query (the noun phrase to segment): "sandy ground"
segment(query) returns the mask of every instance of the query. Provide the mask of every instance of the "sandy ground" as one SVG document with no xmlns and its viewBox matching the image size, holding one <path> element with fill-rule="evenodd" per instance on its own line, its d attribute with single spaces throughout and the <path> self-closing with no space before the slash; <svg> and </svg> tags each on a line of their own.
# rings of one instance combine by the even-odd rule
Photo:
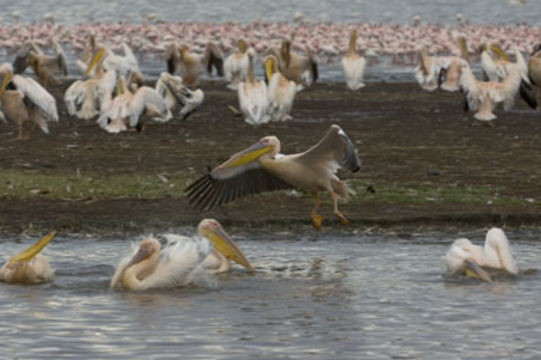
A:
<svg viewBox="0 0 541 360">
<path fill-rule="evenodd" d="M 319 84 L 299 94 L 294 106 L 293 121 L 252 127 L 228 109 L 229 105 L 237 106 L 236 93 L 226 89 L 222 82 L 208 82 L 202 85 L 206 97 L 204 106 L 186 121 L 174 120 L 166 124 L 149 123 L 143 133 L 106 134 L 94 122 L 70 118 L 66 113 L 61 94 L 68 84 L 53 90 L 59 105 L 60 123 L 52 126 L 50 136 L 34 130 L 29 142 L 8 141 L 16 136 L 15 124 L 1 125 L 0 169 L 28 171 L 43 174 L 71 173 L 76 172 L 108 175 L 125 174 L 184 174 L 192 180 L 223 161 L 231 154 L 246 147 L 266 135 L 275 135 L 281 140 L 283 153 L 302 151 L 319 140 L 332 123 L 339 124 L 355 143 L 363 163 L 361 171 L 356 174 L 340 173 L 346 178 L 355 178 L 363 187 L 371 185 L 377 191 L 365 202 L 362 194 L 341 207 L 351 222 L 345 229 L 364 230 L 375 226 L 386 228 L 397 226 L 436 226 L 541 225 L 541 170 L 540 113 L 528 109 L 519 99 L 511 112 L 498 111 L 493 127 L 484 126 L 463 113 L 461 94 L 422 92 L 416 84 L 371 84 L 357 92 L 348 92 L 343 84 Z M 127 232 L 160 231 L 184 225 L 195 225 L 202 217 L 214 217 L 229 225 L 263 227 L 269 231 L 280 226 L 293 226 L 310 229 L 309 217 L 312 201 L 307 195 L 299 198 L 283 192 L 251 197 L 203 213 L 191 209 L 184 198 L 177 197 L 63 200 L 44 199 L 38 195 L 27 199 L 10 196 L 0 197 L 0 232 L 7 233 L 51 229 L 63 232 Z M 428 198 L 417 201 L 377 200 L 381 186 L 402 184 L 493 188 L 491 196 L 510 198 L 514 201 L 462 201 L 434 202 Z M 324 203 L 321 214 L 325 217 L 324 228 L 343 229 L 334 217 L 329 203 Z"/>
</svg>

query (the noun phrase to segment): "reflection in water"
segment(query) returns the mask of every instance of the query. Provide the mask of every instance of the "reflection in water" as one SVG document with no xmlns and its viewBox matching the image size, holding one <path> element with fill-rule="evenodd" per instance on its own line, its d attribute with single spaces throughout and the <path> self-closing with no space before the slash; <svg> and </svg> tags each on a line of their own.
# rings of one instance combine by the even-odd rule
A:
<svg viewBox="0 0 541 360">
<path fill-rule="evenodd" d="M 488 358 L 496 354 L 504 358 L 533 357 L 541 351 L 541 312 L 538 306 L 541 289 L 539 273 L 533 268 L 538 262 L 534 255 L 540 250 L 533 234 L 513 235 L 515 249 L 520 266 L 524 269 L 518 279 L 500 278 L 491 284 L 463 278 L 445 279 L 440 270 L 440 261 L 449 244 L 438 239 L 450 237 L 418 234 L 410 236 L 343 236 L 323 235 L 315 242 L 284 233 L 270 237 L 251 235 L 249 241 L 242 238 L 237 241 L 257 267 L 255 277 L 240 269 L 217 277 L 218 287 L 191 286 L 174 290 L 137 293 L 114 293 L 107 287 L 125 241 L 60 240 L 45 251 L 57 269 L 57 278 L 53 284 L 34 286 L 0 285 L 0 340 L 5 358 L 58 358 L 69 353 L 80 358 L 178 358 L 180 353 L 189 358 L 305 358 L 309 357 L 350 359 L 369 358 Z M 25 246 L 9 242 L 9 248 Z"/>
</svg>

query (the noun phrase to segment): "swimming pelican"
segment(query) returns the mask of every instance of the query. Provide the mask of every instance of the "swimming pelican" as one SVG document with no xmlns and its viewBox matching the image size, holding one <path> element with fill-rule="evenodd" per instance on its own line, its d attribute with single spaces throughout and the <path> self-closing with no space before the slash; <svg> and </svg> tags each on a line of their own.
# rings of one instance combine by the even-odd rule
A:
<svg viewBox="0 0 541 360">
<path fill-rule="evenodd" d="M 182 78 L 178 76 L 175 76 L 167 72 L 162 72 L 155 86 L 156 91 L 163 97 L 167 107 L 171 112 L 178 105 L 182 106 L 179 113 L 181 120 L 185 120 L 188 117 L 201 106 L 204 100 L 204 94 L 201 89 L 191 90 L 184 86 Z"/>
<path fill-rule="evenodd" d="M 357 35 L 356 30 L 352 30 L 349 44 L 349 48 L 345 56 L 342 60 L 342 66 L 345 80 L 347 85 L 349 89 L 354 91 L 359 89 L 365 86 L 363 82 L 364 73 L 366 62 L 364 57 L 357 55 L 356 50 L 356 43 Z"/>
<path fill-rule="evenodd" d="M 267 113 L 268 105 L 269 101 L 267 95 L 267 86 L 263 80 L 257 81 L 255 80 L 254 75 L 253 64 L 255 53 L 252 49 L 248 50 L 249 64 L 246 80 L 242 82 L 238 85 L 238 93 L 239 105 L 241 110 L 245 116 L 245 121 L 252 125 L 258 125 L 269 121 L 269 117 Z"/>
<path fill-rule="evenodd" d="M 39 83 L 32 79 L 17 74 L 13 74 L 13 68 L 11 64 L 7 63 L 0 64 L 0 76 L 2 76 L 2 83 L 0 89 L 0 100 L 3 112 L 6 118 L 17 122 L 19 129 L 17 140 L 24 140 L 28 139 L 28 134 L 23 134 L 23 127 L 29 127 L 31 121 L 34 121 L 41 129 L 44 133 L 49 134 L 48 121 L 58 122 L 59 119 L 57 111 L 56 102 L 53 96 L 46 91 Z"/>
<path fill-rule="evenodd" d="M 303 153 L 287 155 L 280 154 L 280 141 L 274 136 L 266 136 L 248 148 L 232 156 L 224 163 L 215 168 L 208 174 L 189 185 L 185 191 L 189 200 L 190 204 L 200 209 L 210 209 L 217 205 L 228 202 L 247 195 L 281 189 L 299 188 L 309 192 L 313 195 L 315 204 L 311 214 L 312 225 L 317 229 L 321 228 L 322 217 L 317 213 L 320 205 L 319 196 L 319 191 L 328 191 L 333 201 L 334 213 L 343 224 L 348 224 L 347 220 L 338 208 L 338 198 L 347 199 L 350 191 L 346 183 L 336 176 L 336 171 L 343 167 L 353 172 L 360 170 L 360 161 L 351 141 L 340 127 L 336 125 L 332 125 L 323 139 Z"/>
<path fill-rule="evenodd" d="M 247 45 L 244 39 L 239 39 L 237 42 L 237 51 L 227 57 L 224 63 L 224 69 L 225 77 L 228 82 L 228 88 L 233 90 L 237 90 L 238 85 L 240 82 L 245 80 L 248 72 L 249 62 L 249 56 L 247 52 Z"/>
<path fill-rule="evenodd" d="M 39 253 L 50 241 L 55 235 L 55 231 L 41 238 L 35 243 L 23 251 L 9 259 L 0 269 L 0 281 L 13 284 L 38 284 L 54 280 L 54 271 L 50 265 L 47 258 Z"/>
<path fill-rule="evenodd" d="M 507 67 L 510 63 L 509 59 L 506 55 L 496 43 L 491 43 L 490 46 L 487 46 L 487 42 L 483 42 L 480 47 L 481 57 L 481 66 L 483 70 L 484 81 L 485 80 L 496 82 L 500 82 L 507 76 L 508 72 Z M 489 49 L 498 57 L 493 58 L 488 51 Z"/>
<path fill-rule="evenodd" d="M 307 44 L 304 48 L 304 56 L 292 52 L 291 46 L 292 42 L 288 39 L 283 39 L 280 50 L 280 57 L 279 68 L 281 73 L 288 79 L 294 81 L 298 84 L 300 84 L 304 87 L 308 87 L 318 79 L 318 67 L 316 58 Z"/>
<path fill-rule="evenodd" d="M 163 235 L 166 243 L 163 247 L 156 238 L 150 237 L 144 238 L 139 245 L 132 250 L 131 254 L 123 259 L 117 267 L 111 282 L 111 288 L 115 290 L 122 289 L 126 291 L 142 291 L 151 289 L 180 287 L 195 281 L 199 274 L 214 274 L 231 270 L 230 260 L 234 261 L 248 269 L 252 274 L 255 270 L 241 251 L 219 223 L 213 219 L 205 219 L 198 224 L 198 236 L 193 238 L 171 234 Z"/>
<path fill-rule="evenodd" d="M 56 40 L 53 41 L 55 49 L 55 55 L 46 55 L 40 50 L 34 42 L 27 42 L 19 51 L 13 63 L 14 73 L 17 74 L 22 74 L 28 66 L 30 66 L 38 78 L 39 82 L 45 86 L 58 83 L 55 77 L 55 73 L 66 76 L 68 75 L 67 64 L 67 58 L 60 44 Z"/>
<path fill-rule="evenodd" d="M 105 95 L 101 108 L 101 113 L 97 121 L 100 127 L 111 133 L 117 133 L 128 130 L 128 128 L 134 128 L 139 132 L 145 127 L 142 119 L 144 116 L 153 118 L 153 120 L 161 122 L 169 121 L 172 117 L 171 113 L 167 107 L 161 95 L 153 88 L 142 86 L 133 92 L 126 87 L 124 78 L 121 76 L 116 77 L 113 71 L 108 71 L 107 75 L 115 76 L 117 80 L 116 86 L 117 96 L 113 98 L 113 87 L 109 86 L 105 91 Z"/>
<path fill-rule="evenodd" d="M 486 235 L 484 247 L 472 244 L 468 239 L 463 238 L 455 240 L 446 254 L 444 258 L 447 275 L 464 274 L 479 278 L 488 282 L 492 281 L 490 275 L 484 269 L 500 269 L 514 275 L 518 275 L 518 268 L 508 240 L 504 232 L 499 228 L 491 228 Z"/>
<path fill-rule="evenodd" d="M 268 85 L 267 93 L 268 97 L 268 110 L 267 112 L 271 121 L 284 121 L 292 119 L 290 114 L 297 91 L 297 86 L 294 81 L 291 81 L 285 78 L 280 72 L 277 64 L 278 62 L 275 56 L 269 55 L 264 59 L 265 75 Z"/>
<path fill-rule="evenodd" d="M 183 44 L 180 50 L 174 42 L 167 48 L 166 55 L 168 70 L 171 74 L 174 74 L 177 68 L 180 67 L 180 74 L 183 79 L 184 84 L 189 87 L 193 87 L 197 85 L 199 73 L 201 66 L 204 66 L 209 74 L 211 74 L 213 68 L 215 68 L 218 76 L 224 76 L 223 58 L 221 50 L 213 43 L 209 42 L 206 46 L 203 54 L 197 54 L 189 51 L 189 47 Z"/>
<path fill-rule="evenodd" d="M 527 86 L 521 86 L 522 82 L 529 84 L 527 76 L 527 65 L 522 55 L 519 50 L 515 48 L 516 63 L 511 64 L 507 67 L 509 73 L 503 82 L 484 82 L 476 80 L 469 65 L 464 60 L 461 65 L 461 70 L 460 85 L 464 92 L 465 103 L 465 111 L 471 110 L 476 111 L 474 118 L 483 121 L 489 121 L 497 118 L 493 113 L 494 108 L 500 103 L 503 103 L 504 110 L 509 110 L 513 106 L 517 92 L 521 89 L 520 94 L 523 99 L 532 107 L 536 104 L 535 93 L 531 92 L 523 91 Z"/>
</svg>

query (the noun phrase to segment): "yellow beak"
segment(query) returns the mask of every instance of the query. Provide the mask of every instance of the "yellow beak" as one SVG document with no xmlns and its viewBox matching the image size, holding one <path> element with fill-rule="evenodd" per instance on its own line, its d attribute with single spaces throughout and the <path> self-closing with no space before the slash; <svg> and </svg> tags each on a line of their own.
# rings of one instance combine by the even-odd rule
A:
<svg viewBox="0 0 541 360">
<path fill-rule="evenodd" d="M 274 60 L 271 58 L 270 60 L 269 58 L 265 64 L 265 68 L 267 80 L 268 81 L 270 82 L 271 79 L 273 74 Z"/>
<path fill-rule="evenodd" d="M 255 271 L 252 265 L 247 259 L 243 253 L 236 245 L 229 235 L 224 230 L 219 228 L 219 229 L 213 231 L 209 231 L 205 236 L 212 242 L 215 249 L 219 251 L 222 255 L 228 259 L 232 260 L 249 270 L 252 275 Z"/>
<path fill-rule="evenodd" d="M 258 142 L 246 149 L 234 155 L 225 163 L 220 168 L 230 168 L 240 166 L 247 163 L 251 162 L 255 160 L 264 154 L 272 150 L 274 148 L 271 146 L 267 146 L 263 145 Z"/>
<path fill-rule="evenodd" d="M 124 94 L 125 92 L 124 86 L 124 82 L 122 78 L 119 76 L 117 79 L 117 94 L 120 95 Z"/>
<path fill-rule="evenodd" d="M 494 44 L 492 45 L 491 46 L 491 50 L 501 58 L 508 62 L 509 60 L 509 58 L 507 56 L 501 49 L 498 45 Z"/>
<path fill-rule="evenodd" d="M 12 73 L 9 71 L 4 75 L 3 80 L 0 89 L 0 96 L 2 96 L 7 86 L 8 85 L 12 78 Z"/>
<path fill-rule="evenodd" d="M 55 235 L 54 231 L 40 239 L 35 243 L 23 251 L 9 259 L 9 263 L 12 264 L 18 262 L 31 260 L 34 257 L 46 246 Z"/>
<path fill-rule="evenodd" d="M 466 266 L 465 275 L 469 277 L 477 278 L 487 282 L 492 282 L 492 280 L 489 274 L 478 265 L 475 261 L 469 260 L 470 261 L 466 261 Z"/>
<path fill-rule="evenodd" d="M 102 48 L 100 48 L 96 53 L 93 58 L 90 64 L 89 64 L 85 73 L 85 76 L 88 77 L 92 70 L 101 59 L 103 57 L 105 50 Z"/>
</svg>

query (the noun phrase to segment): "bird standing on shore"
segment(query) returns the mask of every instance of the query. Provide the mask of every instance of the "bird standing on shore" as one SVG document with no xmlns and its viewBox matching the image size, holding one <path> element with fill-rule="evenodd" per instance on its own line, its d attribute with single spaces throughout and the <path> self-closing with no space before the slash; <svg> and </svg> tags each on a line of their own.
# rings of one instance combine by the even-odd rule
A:
<svg viewBox="0 0 541 360">
<path fill-rule="evenodd" d="M 290 114 L 297 91 L 297 86 L 294 81 L 291 81 L 285 78 L 280 72 L 278 66 L 278 61 L 274 55 L 269 55 L 263 60 L 264 68 L 265 78 L 268 83 L 267 93 L 268 101 L 268 108 L 267 112 L 270 118 L 270 121 L 285 121 L 293 119 Z"/>
<path fill-rule="evenodd" d="M 216 69 L 217 76 L 224 77 L 223 56 L 221 51 L 213 42 L 208 42 L 202 55 L 190 52 L 189 47 L 185 44 L 179 48 L 175 43 L 170 44 L 166 51 L 166 55 L 168 70 L 171 74 L 175 73 L 177 68 L 180 68 L 180 74 L 185 85 L 189 87 L 197 86 L 200 68 L 203 66 L 210 75 L 213 68 Z"/>
<path fill-rule="evenodd" d="M 318 79 L 318 66 L 316 58 L 309 46 L 307 45 L 303 48 L 304 52 L 303 56 L 292 51 L 292 42 L 288 39 L 283 39 L 282 42 L 279 54 L 280 55 L 279 68 L 284 77 L 295 82 L 303 87 L 308 87 Z"/>
<path fill-rule="evenodd" d="M 357 35 L 356 30 L 352 30 L 348 50 L 346 54 L 342 60 L 342 66 L 345 80 L 348 88 L 354 91 L 359 89 L 365 86 L 363 80 L 366 63 L 364 57 L 357 55 L 356 50 L 356 43 Z"/>
<path fill-rule="evenodd" d="M 239 106 L 245 117 L 245 121 L 249 124 L 254 125 L 258 125 L 269 121 L 269 115 L 267 114 L 268 106 L 267 86 L 263 80 L 255 80 L 253 65 L 255 53 L 252 48 L 248 52 L 249 62 L 247 75 L 245 81 L 239 83 L 237 92 L 238 94 Z"/>
<path fill-rule="evenodd" d="M 46 55 L 40 50 L 34 42 L 28 42 L 19 50 L 13 63 L 14 73 L 17 74 L 23 74 L 26 68 L 30 66 L 41 84 L 46 87 L 50 84 L 54 85 L 59 84 L 54 74 L 59 74 L 64 76 L 68 76 L 67 61 L 67 57 L 63 50 L 61 45 L 57 41 L 53 41 L 55 49 L 55 55 Z"/>
<path fill-rule="evenodd" d="M 224 69 L 225 77 L 228 82 L 228 88 L 233 90 L 237 90 L 238 84 L 246 79 L 248 72 L 249 65 L 249 61 L 250 61 L 248 52 L 247 45 L 244 39 L 239 39 L 237 42 L 237 51 L 227 57 L 224 63 Z"/>
</svg>

